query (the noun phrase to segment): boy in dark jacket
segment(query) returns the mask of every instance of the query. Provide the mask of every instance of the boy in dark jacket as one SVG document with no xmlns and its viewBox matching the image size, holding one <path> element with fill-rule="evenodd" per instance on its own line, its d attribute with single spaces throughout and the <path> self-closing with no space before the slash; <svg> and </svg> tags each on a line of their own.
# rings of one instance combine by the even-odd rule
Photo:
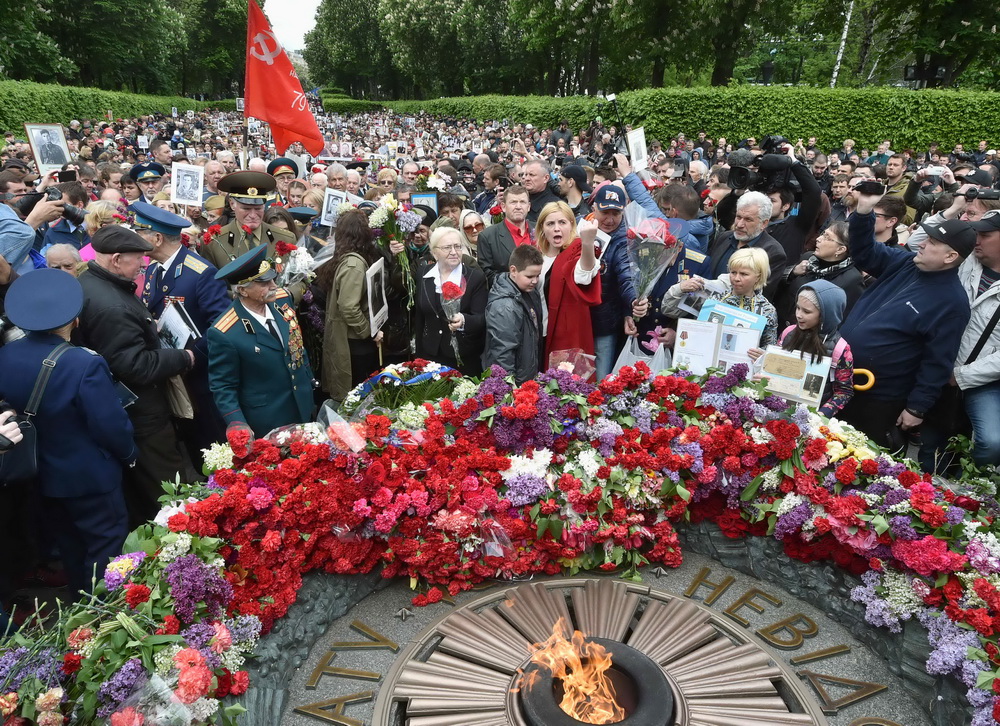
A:
<svg viewBox="0 0 1000 726">
<path fill-rule="evenodd" d="M 496 364 L 514 376 L 519 385 L 535 377 L 538 372 L 539 344 L 541 313 L 541 303 L 536 288 L 542 269 L 543 260 L 541 252 L 534 246 L 523 245 L 515 248 L 509 259 L 509 274 L 497 277 L 490 292 L 486 308 L 486 346 L 483 362 L 485 370 Z"/>
</svg>

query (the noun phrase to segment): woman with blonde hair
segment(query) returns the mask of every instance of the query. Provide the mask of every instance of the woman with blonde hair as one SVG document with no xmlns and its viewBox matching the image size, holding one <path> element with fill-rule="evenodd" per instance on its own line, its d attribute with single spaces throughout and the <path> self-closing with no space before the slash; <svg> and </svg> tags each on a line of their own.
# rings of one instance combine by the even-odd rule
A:
<svg viewBox="0 0 1000 726">
<path fill-rule="evenodd" d="M 124 222 L 125 218 L 121 212 L 118 205 L 110 201 L 105 200 L 91 201 L 87 206 L 84 221 L 84 226 L 87 232 L 88 236 L 92 237 L 98 230 L 104 227 Z"/>
<path fill-rule="evenodd" d="M 398 175 L 394 169 L 387 167 L 385 167 L 378 172 L 377 179 L 377 185 L 383 194 L 392 193 L 395 189 Z"/>
<path fill-rule="evenodd" d="M 555 351 L 577 348 L 590 355 L 595 353 L 593 329 L 589 308 L 601 303 L 600 267 L 596 258 L 596 223 L 585 220 L 577 227 L 572 210 L 564 201 L 547 203 L 540 212 L 536 225 L 536 238 L 543 257 L 542 277 L 539 281 L 543 304 L 543 324 L 541 328 L 545 337 L 545 360 L 540 367 L 547 368 L 550 354 Z"/>
<path fill-rule="evenodd" d="M 776 308 L 763 296 L 763 290 L 770 274 L 770 263 L 766 252 L 762 248 L 749 247 L 740 249 L 733 253 L 728 263 L 728 272 L 719 276 L 718 281 L 724 288 L 722 292 L 710 291 L 708 297 L 729 305 L 761 315 L 766 319 L 765 328 L 761 335 L 760 348 L 764 349 L 769 345 L 777 344 L 778 322 Z M 680 303 L 687 293 L 705 290 L 705 279 L 698 275 L 670 286 L 663 299 L 662 314 L 678 317 Z"/>
</svg>

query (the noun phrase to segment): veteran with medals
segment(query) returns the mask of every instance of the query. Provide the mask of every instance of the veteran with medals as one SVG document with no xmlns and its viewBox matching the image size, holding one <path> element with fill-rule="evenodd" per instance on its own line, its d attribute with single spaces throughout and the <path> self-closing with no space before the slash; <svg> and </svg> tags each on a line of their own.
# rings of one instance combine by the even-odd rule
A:
<svg viewBox="0 0 1000 726">
<path fill-rule="evenodd" d="M 227 193 L 234 219 L 220 230 L 211 241 L 200 250 L 201 255 L 220 270 L 231 262 L 258 246 L 267 245 L 267 259 L 274 259 L 276 242 L 283 241 L 294 245 L 297 241 L 293 233 L 263 222 L 266 202 L 276 188 L 275 178 L 262 172 L 236 171 L 222 178 L 218 185 L 220 192 Z M 305 289 L 304 282 L 290 287 L 288 291 L 297 303 Z"/>
<path fill-rule="evenodd" d="M 134 213 L 133 229 L 152 246 L 149 255 L 152 261 L 145 271 L 142 300 L 157 321 L 170 304 L 181 305 L 201 336 L 192 347 L 195 357 L 194 368 L 184 377 L 194 410 L 194 420 L 182 420 L 178 423 L 189 454 L 195 461 L 196 469 L 200 469 L 201 450 L 224 438 L 224 426 L 208 386 L 206 330 L 231 306 L 226 283 L 216 277 L 217 269 L 206 260 L 184 246 L 181 241 L 181 232 L 191 225 L 188 219 L 138 200 L 129 207 Z"/>
<path fill-rule="evenodd" d="M 313 406 L 313 376 L 303 344 L 301 330 L 287 291 L 277 288 L 274 280 L 276 273 L 267 258 L 268 246 L 262 245 L 233 260 L 216 274 L 235 287 L 235 299 L 232 305 L 208 331 L 209 384 L 217 406 L 229 428 L 250 428 L 255 436 L 263 436 L 277 427 L 311 421 Z"/>
</svg>

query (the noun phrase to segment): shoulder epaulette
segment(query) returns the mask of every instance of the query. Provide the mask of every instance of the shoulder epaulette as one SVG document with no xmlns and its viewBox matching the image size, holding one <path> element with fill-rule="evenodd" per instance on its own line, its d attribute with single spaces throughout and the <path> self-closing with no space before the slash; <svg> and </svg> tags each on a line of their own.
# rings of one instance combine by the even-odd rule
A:
<svg viewBox="0 0 1000 726">
<path fill-rule="evenodd" d="M 239 318 L 235 310 L 231 308 L 216 321 L 213 327 L 223 332 L 227 332 L 237 321 Z"/>
<path fill-rule="evenodd" d="M 707 259 L 707 255 L 693 250 L 688 249 L 684 251 L 686 256 L 691 262 L 702 263 Z"/>
<path fill-rule="evenodd" d="M 207 267 L 208 264 L 189 255 L 185 257 L 183 266 L 190 269 L 197 274 L 201 274 Z"/>
<path fill-rule="evenodd" d="M 288 292 L 285 288 L 278 288 L 275 298 L 276 300 L 285 298 L 290 297 Z"/>
</svg>

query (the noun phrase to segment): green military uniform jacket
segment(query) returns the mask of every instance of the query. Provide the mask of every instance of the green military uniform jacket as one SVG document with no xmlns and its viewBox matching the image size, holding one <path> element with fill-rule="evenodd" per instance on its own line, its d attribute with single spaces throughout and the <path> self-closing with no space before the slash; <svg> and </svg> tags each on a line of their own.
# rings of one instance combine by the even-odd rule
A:
<svg viewBox="0 0 1000 726">
<path fill-rule="evenodd" d="M 259 438 L 277 427 L 311 421 L 313 405 L 313 376 L 302 340 L 301 331 L 287 292 L 279 289 L 278 300 L 268 304 L 282 339 L 281 343 L 249 313 L 238 299 L 232 305 L 208 331 L 209 384 L 217 407 L 227 424 L 246 423 Z"/>
<path fill-rule="evenodd" d="M 252 249 L 266 243 L 268 247 L 267 257 L 272 260 L 275 256 L 275 245 L 279 240 L 293 245 L 297 243 L 294 234 L 263 222 L 249 239 L 235 219 L 224 227 L 220 231 L 209 243 L 198 251 L 201 256 L 213 264 L 216 268 L 220 269 L 233 260 Z"/>
<path fill-rule="evenodd" d="M 268 245 L 267 258 L 273 261 L 276 255 L 276 242 L 281 241 L 294 245 L 298 244 L 295 234 L 262 222 L 249 239 L 243 231 L 237 221 L 234 220 L 221 229 L 219 233 L 206 245 L 198 250 L 198 254 L 213 264 L 216 268 L 221 269 L 227 264 L 241 255 L 265 243 Z M 297 306 L 307 286 L 304 282 L 291 285 L 287 288 Z"/>
</svg>

